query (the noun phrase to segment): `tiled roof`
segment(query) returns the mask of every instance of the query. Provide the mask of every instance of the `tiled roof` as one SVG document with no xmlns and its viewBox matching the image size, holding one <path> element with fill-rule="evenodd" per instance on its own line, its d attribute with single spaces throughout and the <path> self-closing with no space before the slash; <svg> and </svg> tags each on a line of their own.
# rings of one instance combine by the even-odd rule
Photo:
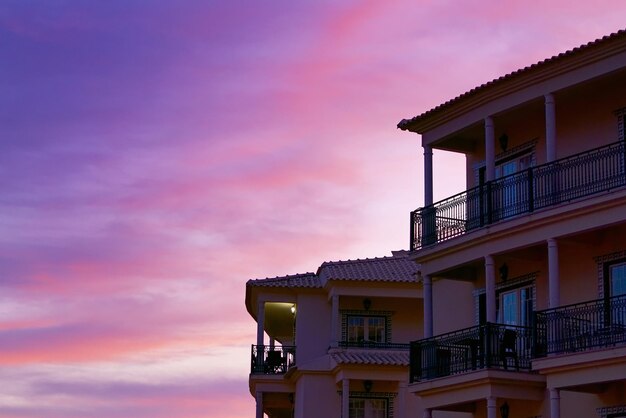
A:
<svg viewBox="0 0 626 418">
<path fill-rule="evenodd" d="M 460 101 L 481 92 L 486 89 L 527 73 L 534 71 L 574 55 L 577 55 L 595 46 L 620 37 L 626 37 L 626 30 L 619 30 L 619 31 L 587 43 L 580 46 L 525 67 L 512 72 L 474 88 L 458 96 L 423 113 L 410 119 L 404 119 L 399 122 L 397 127 L 403 130 L 407 130 L 411 124 L 431 116 L 433 114 L 439 112 Z"/>
<path fill-rule="evenodd" d="M 331 354 L 331 358 L 338 364 L 352 364 L 375 365 L 408 366 L 409 364 L 409 354 L 408 350 L 401 351 L 391 350 L 382 350 L 378 351 L 368 350 L 357 351 L 353 350 L 348 350 L 344 351 L 338 351 Z"/>
<path fill-rule="evenodd" d="M 398 256 L 375 258 L 330 262 L 325 262 L 319 267 L 318 274 L 323 283 L 329 280 L 350 280 L 373 281 L 398 282 L 417 282 L 417 277 L 418 265 L 413 261 L 404 255 Z"/>
<path fill-rule="evenodd" d="M 321 288 L 321 283 L 318 277 L 313 273 L 304 273 L 302 274 L 290 275 L 272 278 L 249 280 L 246 286 L 269 287 L 301 288 Z"/>
</svg>

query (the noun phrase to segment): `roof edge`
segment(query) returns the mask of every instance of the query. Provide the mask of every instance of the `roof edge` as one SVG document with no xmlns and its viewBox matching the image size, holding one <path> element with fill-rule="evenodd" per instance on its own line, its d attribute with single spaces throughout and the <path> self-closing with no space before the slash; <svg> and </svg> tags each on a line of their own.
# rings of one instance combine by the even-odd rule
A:
<svg viewBox="0 0 626 418">
<path fill-rule="evenodd" d="M 626 50 L 626 28 L 553 56 L 517 70 L 485 83 L 474 88 L 427 111 L 410 119 L 402 119 L 397 125 L 398 129 L 422 134 L 455 118 L 485 103 L 515 92 L 544 80 L 558 76 L 598 61 L 615 55 Z"/>
</svg>

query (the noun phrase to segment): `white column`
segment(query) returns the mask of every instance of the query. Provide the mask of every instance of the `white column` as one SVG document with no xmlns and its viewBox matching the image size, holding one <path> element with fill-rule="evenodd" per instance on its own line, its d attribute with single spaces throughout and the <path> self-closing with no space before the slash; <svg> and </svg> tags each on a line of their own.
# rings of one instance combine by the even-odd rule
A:
<svg viewBox="0 0 626 418">
<path fill-rule="evenodd" d="M 431 409 L 424 409 L 423 412 L 423 418 L 430 418 L 432 417 L 432 413 Z"/>
<path fill-rule="evenodd" d="M 398 382 L 398 388 L 397 405 L 395 411 L 395 418 L 408 418 L 409 415 L 407 409 L 406 404 L 406 400 L 407 382 Z"/>
<path fill-rule="evenodd" d="M 256 401 L 256 418 L 263 418 L 263 392 L 260 391 L 256 391 L 255 397 Z"/>
<path fill-rule="evenodd" d="M 556 130 L 555 107 L 555 103 L 553 94 L 547 94 L 544 96 L 545 100 L 545 113 L 546 135 L 546 154 L 547 162 L 550 162 L 556 160 Z"/>
<path fill-rule="evenodd" d="M 486 290 L 486 318 L 487 322 L 495 323 L 497 321 L 496 312 L 496 303 L 495 280 L 495 269 L 493 257 L 490 255 L 484 256 L 485 264 Z"/>
<path fill-rule="evenodd" d="M 331 347 L 338 347 L 340 322 L 339 313 L 339 296 L 334 294 L 331 298 Z"/>
<path fill-rule="evenodd" d="M 265 309 L 265 301 L 258 301 L 257 318 L 257 346 L 264 346 L 264 331 Z"/>
<path fill-rule="evenodd" d="M 342 384 L 342 418 L 349 418 L 349 383 L 350 383 L 349 379 L 343 379 Z"/>
<path fill-rule="evenodd" d="M 548 291 L 549 295 L 549 308 L 554 308 L 560 306 L 560 287 L 558 253 L 558 247 L 556 239 L 547 239 L 548 247 L 548 263 L 549 287 Z"/>
<path fill-rule="evenodd" d="M 432 284 L 432 280 L 430 275 L 422 275 L 423 289 L 423 301 L 424 311 L 423 315 L 424 321 L 424 338 L 428 338 L 433 336 L 433 301 Z"/>
<path fill-rule="evenodd" d="M 550 418 L 560 418 L 560 390 L 558 389 L 551 388 L 550 390 L 549 388 L 550 396 Z"/>
<path fill-rule="evenodd" d="M 497 401 L 496 397 L 491 396 L 487 398 L 487 418 L 497 418 Z"/>
<path fill-rule="evenodd" d="M 485 156 L 486 162 L 485 181 L 491 181 L 495 179 L 495 136 L 494 123 L 492 117 L 487 117 L 484 119 L 485 129 Z"/>
<path fill-rule="evenodd" d="M 428 206 L 433 204 L 433 153 L 431 145 L 423 145 L 424 153 L 424 205 Z"/>
</svg>

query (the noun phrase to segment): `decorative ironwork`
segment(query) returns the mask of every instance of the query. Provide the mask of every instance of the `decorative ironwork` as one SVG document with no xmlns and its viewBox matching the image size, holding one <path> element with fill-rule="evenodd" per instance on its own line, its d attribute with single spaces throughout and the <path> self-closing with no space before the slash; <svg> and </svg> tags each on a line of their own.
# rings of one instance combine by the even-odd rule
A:
<svg viewBox="0 0 626 418">
<path fill-rule="evenodd" d="M 613 143 L 515 173 L 480 185 L 426 207 L 411 212 L 410 249 L 417 250 L 462 235 L 470 231 L 498 221 L 602 192 L 626 185 L 626 149 L 624 140 Z"/>
<path fill-rule="evenodd" d="M 488 323 L 483 325 L 473 327 L 412 342 L 410 348 L 410 374 L 409 378 L 411 383 L 483 369 L 495 369 L 531 371 L 532 331 L 529 327 L 514 326 L 501 324 Z"/>
<path fill-rule="evenodd" d="M 567 353 L 583 351 L 595 348 L 626 344 L 626 294 L 609 298 L 594 300 L 541 311 L 534 312 L 534 323 L 535 357 L 541 357 L 551 354 Z"/>
<path fill-rule="evenodd" d="M 408 343 L 393 343 L 366 341 L 358 341 L 360 342 L 352 341 L 341 341 L 337 344 L 342 348 L 367 348 L 378 349 L 401 350 L 409 350 L 410 344 Z"/>
<path fill-rule="evenodd" d="M 295 346 L 280 346 L 258 345 L 252 345 L 251 352 L 251 374 L 266 374 L 273 375 L 286 373 L 288 369 L 295 365 Z"/>
</svg>

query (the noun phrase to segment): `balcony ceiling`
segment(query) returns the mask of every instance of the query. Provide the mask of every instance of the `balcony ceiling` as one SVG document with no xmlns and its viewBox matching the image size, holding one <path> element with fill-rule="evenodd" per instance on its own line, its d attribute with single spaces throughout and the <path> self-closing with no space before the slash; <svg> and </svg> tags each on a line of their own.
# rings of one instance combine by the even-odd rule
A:
<svg viewBox="0 0 626 418">
<path fill-rule="evenodd" d="M 292 339 L 294 331 L 294 316 L 291 312 L 291 307 L 295 305 L 293 303 L 273 302 L 269 302 L 265 304 L 265 329 L 268 335 L 277 339 L 280 343 L 285 339 Z"/>
</svg>

